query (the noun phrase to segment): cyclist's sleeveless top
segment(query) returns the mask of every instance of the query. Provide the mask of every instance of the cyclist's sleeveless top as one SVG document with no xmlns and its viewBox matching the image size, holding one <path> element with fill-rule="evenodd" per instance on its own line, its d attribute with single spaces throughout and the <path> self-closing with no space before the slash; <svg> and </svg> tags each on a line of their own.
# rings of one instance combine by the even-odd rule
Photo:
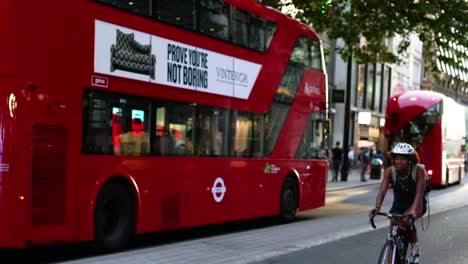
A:
<svg viewBox="0 0 468 264">
<path fill-rule="evenodd" d="M 395 195 L 402 196 L 400 197 L 414 198 L 414 197 L 416 193 L 416 183 L 411 176 L 411 168 L 408 173 L 406 175 L 402 175 L 398 170 L 395 170 L 396 176 L 395 174 L 394 191 Z"/>
<path fill-rule="evenodd" d="M 398 170 L 394 170 L 396 174 L 395 177 L 395 181 L 393 184 L 394 200 L 391 212 L 396 213 L 402 213 L 411 206 L 413 202 L 416 195 L 416 183 L 411 174 L 411 167 L 409 171 L 406 175 L 402 175 Z M 426 211 L 426 201 L 427 200 L 423 199 L 423 205 L 422 209 L 424 214 Z"/>
</svg>

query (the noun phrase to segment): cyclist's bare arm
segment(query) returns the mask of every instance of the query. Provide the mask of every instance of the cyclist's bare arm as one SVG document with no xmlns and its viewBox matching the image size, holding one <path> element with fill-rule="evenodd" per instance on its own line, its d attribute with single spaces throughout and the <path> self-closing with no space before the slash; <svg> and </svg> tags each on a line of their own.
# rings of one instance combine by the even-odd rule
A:
<svg viewBox="0 0 468 264">
<path fill-rule="evenodd" d="M 378 210 L 380 210 L 380 208 L 383 202 L 388 189 L 390 183 L 392 179 L 391 171 L 390 167 L 385 170 L 385 171 L 383 179 L 380 186 L 379 192 L 376 199 L 375 208 Z"/>
<path fill-rule="evenodd" d="M 426 171 L 423 169 L 419 168 L 418 167 L 416 177 L 417 175 L 416 182 L 416 195 L 412 204 L 412 205 L 406 213 L 411 214 L 412 214 L 418 218 L 422 215 L 422 201 L 424 196 L 424 192 L 426 183 L 425 177 L 426 179 Z"/>
</svg>

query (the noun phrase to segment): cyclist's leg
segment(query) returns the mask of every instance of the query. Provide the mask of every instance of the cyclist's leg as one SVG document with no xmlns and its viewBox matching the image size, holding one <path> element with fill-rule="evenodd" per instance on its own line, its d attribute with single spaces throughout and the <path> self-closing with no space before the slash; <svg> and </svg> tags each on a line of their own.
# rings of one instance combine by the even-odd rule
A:
<svg viewBox="0 0 468 264">
<path fill-rule="evenodd" d="M 406 236 L 403 235 L 399 237 L 399 247 L 400 247 L 398 252 L 399 254 L 398 260 L 400 260 L 396 263 L 407 264 L 410 259 L 410 254 L 409 243 Z"/>
<path fill-rule="evenodd" d="M 418 243 L 414 243 L 416 244 L 412 244 L 412 246 L 410 254 L 408 261 L 409 264 L 418 264 L 419 262 L 420 256 L 420 252 Z"/>
<path fill-rule="evenodd" d="M 409 263 L 419 263 L 420 251 L 420 246 L 417 235 L 417 232 L 416 228 L 411 228 L 413 229 L 409 229 L 408 236 L 408 241 L 410 242 L 411 246 L 411 254 L 410 258 Z M 417 218 L 419 218 L 423 216 L 426 213 L 427 209 L 427 204 L 425 199 L 423 199 L 422 210 L 422 215 Z"/>
</svg>

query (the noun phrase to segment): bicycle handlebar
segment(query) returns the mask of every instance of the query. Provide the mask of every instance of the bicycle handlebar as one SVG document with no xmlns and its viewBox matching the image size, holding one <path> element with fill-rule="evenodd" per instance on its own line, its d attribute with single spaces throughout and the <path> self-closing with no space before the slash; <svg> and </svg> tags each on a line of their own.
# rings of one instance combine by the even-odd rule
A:
<svg viewBox="0 0 468 264">
<path fill-rule="evenodd" d="M 377 212 L 369 219 L 371 226 L 375 229 L 376 227 L 374 221 L 375 216 L 378 215 L 385 216 L 390 219 L 392 218 L 396 218 L 400 219 L 404 218 L 408 218 L 411 220 L 411 224 L 414 225 L 415 218 L 414 215 L 410 214 L 398 214 L 381 212 Z"/>
</svg>

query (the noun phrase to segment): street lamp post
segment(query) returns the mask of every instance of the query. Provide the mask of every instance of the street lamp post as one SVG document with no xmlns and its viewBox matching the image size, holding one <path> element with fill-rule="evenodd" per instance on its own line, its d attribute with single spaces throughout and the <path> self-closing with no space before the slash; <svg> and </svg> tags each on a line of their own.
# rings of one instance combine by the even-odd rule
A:
<svg viewBox="0 0 468 264">
<path fill-rule="evenodd" d="M 348 56 L 347 73 L 347 77 L 345 97 L 345 104 L 344 109 L 345 113 L 344 118 L 343 144 L 343 161 L 341 169 L 341 181 L 347 181 L 348 175 L 348 166 L 349 166 L 348 162 L 349 140 L 349 135 L 350 125 L 349 121 L 350 117 L 351 89 L 352 65 L 352 55 Z"/>
</svg>

